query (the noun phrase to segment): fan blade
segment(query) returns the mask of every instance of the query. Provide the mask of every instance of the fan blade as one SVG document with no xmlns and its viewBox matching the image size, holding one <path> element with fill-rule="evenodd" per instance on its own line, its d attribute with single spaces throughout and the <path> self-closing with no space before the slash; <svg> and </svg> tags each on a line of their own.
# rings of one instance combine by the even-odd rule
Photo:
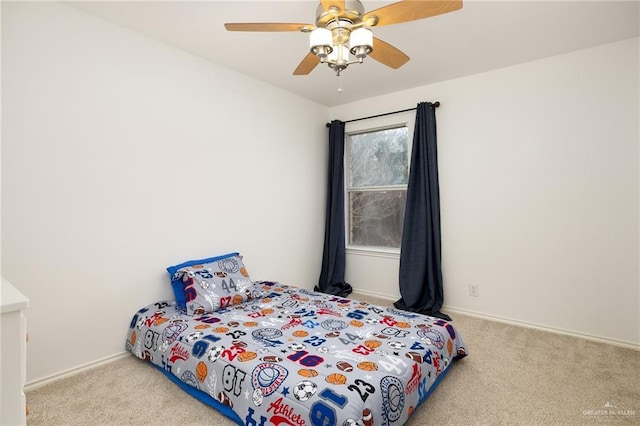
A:
<svg viewBox="0 0 640 426">
<path fill-rule="evenodd" d="M 332 6 L 336 8 L 337 8 L 338 13 L 342 13 L 344 11 L 345 7 L 345 0 L 321 0 L 320 2 L 322 5 L 325 11 L 328 11 Z"/>
<path fill-rule="evenodd" d="M 457 10 L 462 7 L 462 0 L 404 0 L 376 9 L 365 14 L 362 21 L 366 23 L 370 19 L 375 23 L 377 17 L 377 23 L 366 25 L 373 26 L 380 26 L 412 21 L 439 15 Z"/>
<path fill-rule="evenodd" d="M 310 73 L 320 62 L 320 58 L 312 53 L 309 52 L 294 71 L 292 75 L 306 75 Z"/>
<path fill-rule="evenodd" d="M 378 61 L 394 69 L 396 69 L 408 62 L 410 58 L 400 50 L 378 38 L 374 37 L 373 49 L 369 56 Z"/>
<path fill-rule="evenodd" d="M 306 30 L 311 30 L 315 28 L 316 25 L 304 23 L 225 23 L 225 28 L 229 31 L 242 31 L 265 32 L 299 31 Z"/>
</svg>

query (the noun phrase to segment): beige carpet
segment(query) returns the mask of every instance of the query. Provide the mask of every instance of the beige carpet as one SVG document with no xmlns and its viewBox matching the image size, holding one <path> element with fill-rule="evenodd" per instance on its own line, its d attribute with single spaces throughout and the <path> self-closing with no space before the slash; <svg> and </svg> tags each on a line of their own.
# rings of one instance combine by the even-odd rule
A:
<svg viewBox="0 0 640 426">
<path fill-rule="evenodd" d="M 553 425 L 640 424 L 640 351 L 484 320 L 456 314 L 453 319 L 470 352 L 469 356 L 453 364 L 448 374 L 434 393 L 416 412 L 407 425 L 413 426 L 434 425 Z M 27 419 L 28 426 L 84 425 L 234 425 L 231 421 L 186 394 L 157 370 L 134 357 L 130 356 L 27 392 L 30 413 Z M 353 298 L 386 305 L 390 302 L 355 294 Z"/>
</svg>

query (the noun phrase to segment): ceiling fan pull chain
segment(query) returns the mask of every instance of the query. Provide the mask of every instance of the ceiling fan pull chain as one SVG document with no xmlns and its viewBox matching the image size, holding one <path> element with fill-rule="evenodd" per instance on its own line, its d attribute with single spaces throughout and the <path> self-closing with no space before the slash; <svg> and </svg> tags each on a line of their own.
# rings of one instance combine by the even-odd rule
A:
<svg viewBox="0 0 640 426">
<path fill-rule="evenodd" d="M 338 88 L 337 92 L 341 94 L 343 92 L 342 85 L 342 75 L 339 74 L 338 76 L 338 80 L 339 84 L 338 83 Z"/>
</svg>

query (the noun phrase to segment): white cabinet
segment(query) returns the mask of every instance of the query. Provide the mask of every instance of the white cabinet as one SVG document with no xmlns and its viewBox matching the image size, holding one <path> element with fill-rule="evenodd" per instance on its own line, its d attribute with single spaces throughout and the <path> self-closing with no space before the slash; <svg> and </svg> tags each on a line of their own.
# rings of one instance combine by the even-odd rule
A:
<svg viewBox="0 0 640 426">
<path fill-rule="evenodd" d="M 26 403 L 24 391 L 24 386 L 26 378 L 26 323 L 23 311 L 28 308 L 29 300 L 4 278 L 1 279 L 0 310 L 1 315 L 0 378 L 1 387 L 0 392 L 1 397 L 0 406 L 0 425 L 26 425 Z"/>
</svg>

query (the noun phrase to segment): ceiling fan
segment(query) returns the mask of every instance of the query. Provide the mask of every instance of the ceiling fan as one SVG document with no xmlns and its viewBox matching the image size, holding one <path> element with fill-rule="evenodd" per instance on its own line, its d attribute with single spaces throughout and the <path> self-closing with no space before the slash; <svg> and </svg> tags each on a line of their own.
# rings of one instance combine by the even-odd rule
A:
<svg viewBox="0 0 640 426">
<path fill-rule="evenodd" d="M 392 68 L 397 69 L 409 61 L 409 57 L 397 48 L 373 36 L 371 28 L 423 19 L 457 10 L 462 7 L 462 0 L 406 0 L 393 3 L 365 13 L 362 3 L 358 0 L 321 0 L 317 8 L 315 24 L 303 23 L 226 23 L 225 28 L 230 31 L 272 32 L 297 31 L 310 34 L 310 50 L 294 71 L 293 75 L 307 75 L 320 63 L 325 63 L 334 70 L 337 76 L 349 65 L 362 62 L 368 56 Z M 355 58 L 350 60 L 350 54 Z"/>
</svg>

